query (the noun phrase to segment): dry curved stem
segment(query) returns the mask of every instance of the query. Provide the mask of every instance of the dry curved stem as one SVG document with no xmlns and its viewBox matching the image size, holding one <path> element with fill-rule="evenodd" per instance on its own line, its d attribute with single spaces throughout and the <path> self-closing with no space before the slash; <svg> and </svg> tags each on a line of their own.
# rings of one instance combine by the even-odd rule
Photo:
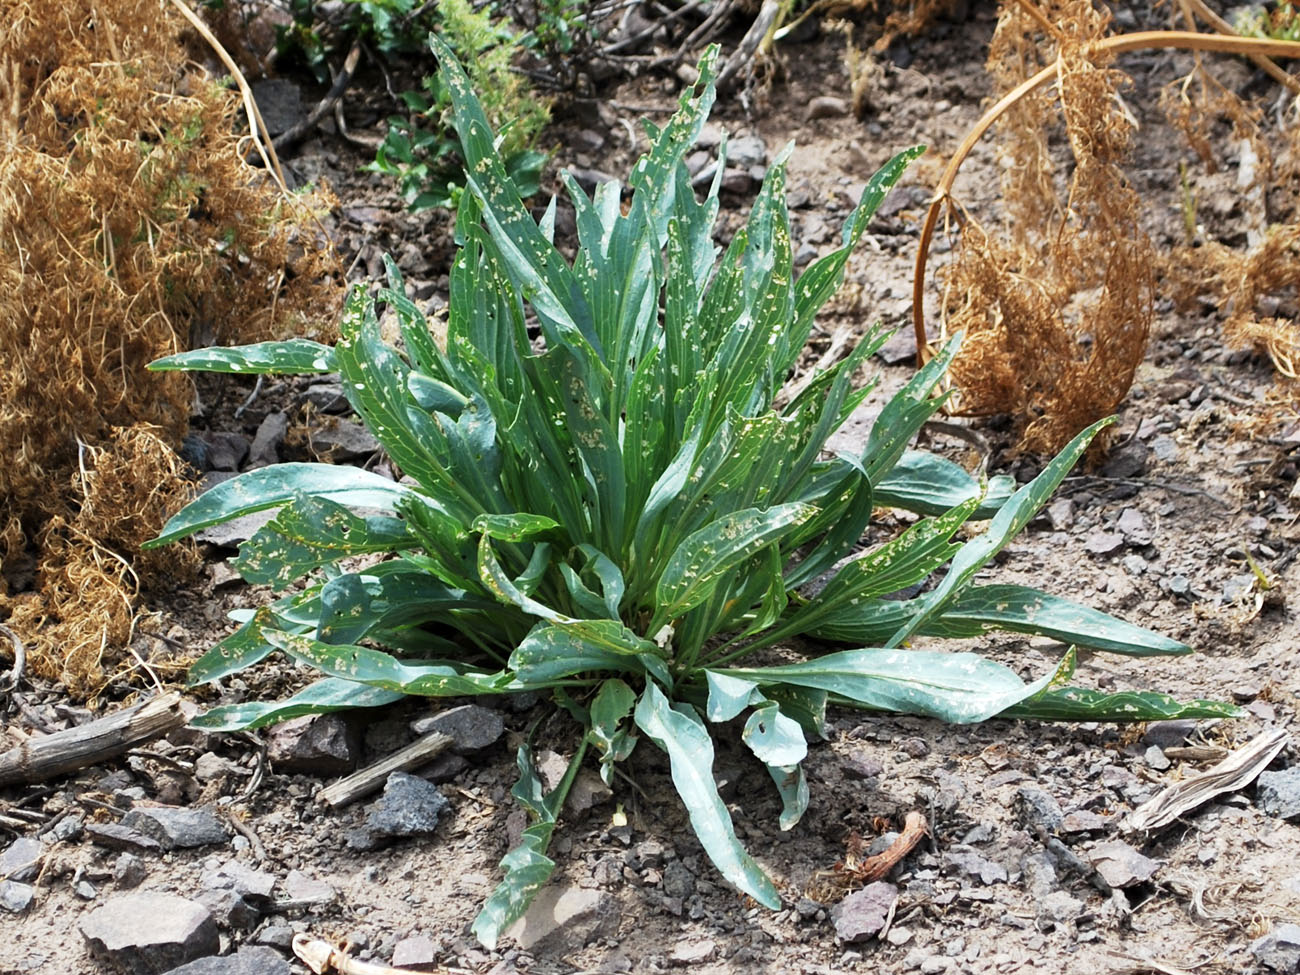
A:
<svg viewBox="0 0 1300 975">
<path fill-rule="evenodd" d="M 290 194 L 270 136 L 247 81 L 236 63 L 211 31 L 183 0 L 170 0 L 177 9 L 204 39 L 229 71 L 241 93 L 244 107 L 250 122 L 250 137 L 267 170 L 272 173 L 282 193 L 288 198 Z"/>
<path fill-rule="evenodd" d="M 12 645 L 13 651 L 13 663 L 6 691 L 16 690 L 23 676 L 26 663 L 26 654 L 25 645 L 15 632 L 8 627 L 0 623 L 0 634 L 8 639 Z"/>
<path fill-rule="evenodd" d="M 926 334 L 924 312 L 925 271 L 930 247 L 941 210 L 951 197 L 951 190 L 962 163 L 991 127 L 1004 113 L 1027 95 L 1058 76 L 1059 66 L 1054 62 L 1023 82 L 997 102 L 970 130 L 947 165 L 927 211 L 920 238 L 914 272 L 913 303 L 913 321 L 916 338 L 918 367 L 930 359 L 934 353 Z M 1213 35 L 1184 31 L 1146 31 L 1109 37 L 1090 46 L 1097 53 L 1115 54 L 1148 49 L 1179 49 L 1225 53 L 1300 58 L 1300 42 Z"/>
<path fill-rule="evenodd" d="M 1300 95 L 1300 80 L 1286 71 L 1270 58 L 1264 55 L 1248 54 L 1247 57 L 1276 81 L 1283 85 L 1294 94 Z M 1202 0 L 1182 0 L 1195 16 L 1199 17 L 1220 33 L 1229 36 L 1241 36 L 1229 23 L 1221 17 Z"/>
</svg>

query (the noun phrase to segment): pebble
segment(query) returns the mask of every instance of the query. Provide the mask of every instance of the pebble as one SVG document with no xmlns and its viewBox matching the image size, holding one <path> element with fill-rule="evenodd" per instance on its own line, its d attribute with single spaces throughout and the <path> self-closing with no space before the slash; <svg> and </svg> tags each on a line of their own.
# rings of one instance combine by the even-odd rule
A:
<svg viewBox="0 0 1300 975">
<path fill-rule="evenodd" d="M 1250 952 L 1266 967 L 1275 971 L 1293 973 L 1300 969 L 1300 925 L 1292 923 L 1277 924 L 1269 933 L 1250 944 Z"/>
<path fill-rule="evenodd" d="M 840 941 L 850 944 L 861 943 L 874 937 L 884 928 L 899 897 L 899 889 L 890 883 L 878 881 L 848 895 L 831 909 L 830 916 Z"/>
<path fill-rule="evenodd" d="M 92 843 L 109 849 L 131 851 L 153 855 L 161 853 L 163 848 L 161 843 L 138 830 L 130 828 L 118 823 L 89 823 L 85 829 Z"/>
<path fill-rule="evenodd" d="M 569 884 L 559 884 L 541 889 L 522 918 L 507 931 L 522 950 L 534 954 L 541 952 L 558 957 L 580 949 L 598 938 L 612 937 L 617 933 L 621 917 L 618 899 L 607 892 L 583 888 Z"/>
<path fill-rule="evenodd" d="M 147 875 L 147 871 L 143 859 L 131 853 L 123 852 L 114 860 L 112 873 L 114 882 L 119 889 L 126 890 L 133 889 L 143 882 Z"/>
<path fill-rule="evenodd" d="M 437 968 L 437 946 L 432 939 L 424 935 L 412 935 L 397 942 L 392 951 L 391 962 L 394 967 L 422 971 L 431 971 Z"/>
<path fill-rule="evenodd" d="M 1008 881 L 1008 871 L 1001 865 L 985 858 L 969 847 L 962 845 L 956 845 L 943 852 L 943 860 L 946 865 L 965 875 L 976 877 L 985 885 Z"/>
<path fill-rule="evenodd" d="M 347 831 L 346 840 L 350 848 L 360 850 L 374 849 L 387 839 L 429 835 L 435 831 L 440 816 L 450 805 L 435 785 L 421 778 L 401 772 L 394 772 L 388 778 L 382 797 L 368 808 L 368 813 L 363 827 Z"/>
<path fill-rule="evenodd" d="M 1102 555 L 1109 555 L 1121 549 L 1125 544 L 1123 536 L 1117 533 L 1101 530 L 1097 530 L 1090 533 L 1084 543 L 1085 549 L 1093 554 Z"/>
<path fill-rule="evenodd" d="M 340 382 L 318 382 L 308 387 L 301 398 L 305 402 L 309 402 L 321 412 L 336 414 L 347 412 L 350 407 Z"/>
<path fill-rule="evenodd" d="M 279 449 L 287 434 L 289 421 L 286 413 L 278 411 L 267 415 L 258 428 L 250 446 L 246 469 L 250 470 L 273 465 L 281 461 Z"/>
<path fill-rule="evenodd" d="M 284 888 L 287 895 L 293 901 L 313 903 L 328 903 L 335 898 L 336 892 L 333 886 L 295 869 L 290 871 L 284 882 Z"/>
<path fill-rule="evenodd" d="M 1129 544 L 1140 547 L 1151 544 L 1152 538 L 1150 530 L 1143 515 L 1138 509 L 1131 507 L 1126 507 L 1121 513 L 1117 523 L 1117 528 Z"/>
<path fill-rule="evenodd" d="M 833 96 L 818 96 L 809 101 L 807 111 L 808 120 L 815 120 L 829 118 L 843 117 L 849 114 L 849 103 L 844 99 Z"/>
<path fill-rule="evenodd" d="M 160 843 L 164 849 L 184 849 L 228 843 L 229 835 L 223 822 L 212 810 L 204 807 L 192 808 L 169 806 L 136 806 L 123 817 L 121 824 L 124 828 L 137 830 Z"/>
<path fill-rule="evenodd" d="M 1161 862 L 1145 856 L 1128 844 L 1118 840 L 1113 840 L 1098 845 L 1089 854 L 1089 860 L 1109 886 L 1122 889 L 1149 881 L 1160 868 Z"/>
<path fill-rule="evenodd" d="M 1169 769 L 1172 764 L 1170 760 L 1159 747 L 1155 745 L 1151 745 L 1144 751 L 1144 760 L 1149 767 L 1158 771 L 1163 771 Z"/>
<path fill-rule="evenodd" d="M 1015 801 L 1020 821 L 1025 825 L 1032 828 L 1040 828 L 1052 834 L 1061 828 L 1064 816 L 1060 806 L 1055 799 L 1041 789 L 1030 787 L 1023 787 L 1017 790 Z"/>
<path fill-rule="evenodd" d="M 378 441 L 360 421 L 331 417 L 327 423 L 311 430 L 311 444 L 318 457 L 336 463 L 368 458 L 380 449 Z"/>
<path fill-rule="evenodd" d="M 29 837 L 21 837 L 8 846 L 0 858 L 0 878 L 17 881 L 26 881 L 36 876 L 44 848 L 40 841 Z"/>
<path fill-rule="evenodd" d="M 264 906 L 269 904 L 275 883 L 275 877 L 269 873 L 248 866 L 237 860 L 230 860 L 214 868 L 205 869 L 200 876 L 200 885 L 206 890 L 231 890 L 255 905 Z"/>
<path fill-rule="evenodd" d="M 19 913 L 27 909 L 34 897 L 35 889 L 32 885 L 12 880 L 0 880 L 0 909 L 13 913 Z"/>
<path fill-rule="evenodd" d="M 136 973 L 153 973 L 164 972 L 219 950 L 219 937 L 216 923 L 207 910 L 195 902 L 174 895 L 157 893 L 135 893 L 114 897 L 82 918 L 79 927 L 92 955 L 116 969 Z"/>
<path fill-rule="evenodd" d="M 201 958 L 170 971 L 165 975 L 289 975 L 291 970 L 287 962 L 272 948 L 261 946 L 244 946 L 232 955 Z"/>
<path fill-rule="evenodd" d="M 1163 749 L 1184 745 L 1197 728 L 1197 721 L 1193 719 L 1177 719 L 1151 722 L 1147 725 L 1141 740 L 1143 744 L 1150 746 L 1157 746 Z"/>
<path fill-rule="evenodd" d="M 359 750 L 358 738 L 344 718 L 336 713 L 295 718 L 277 725 L 269 732 L 267 757 L 277 772 L 298 773 L 324 777 L 347 773 L 355 767 Z"/>
<path fill-rule="evenodd" d="M 743 136 L 729 141 L 727 145 L 727 163 L 745 171 L 754 166 L 764 165 L 767 161 L 767 150 L 764 141 L 756 136 Z"/>
<path fill-rule="evenodd" d="M 435 731 L 453 737 L 452 748 L 459 752 L 475 752 L 494 744 L 504 732 L 504 721 L 499 712 L 477 705 L 470 704 L 444 710 L 416 720 L 410 725 L 414 733 L 422 737 Z"/>
<path fill-rule="evenodd" d="M 716 942 L 709 940 L 679 944 L 669 956 L 670 964 L 677 966 L 686 966 L 703 963 L 710 960 L 715 954 L 717 950 Z"/>
<path fill-rule="evenodd" d="M 233 889 L 214 889 L 200 892 L 194 899 L 207 910 L 219 927 L 224 929 L 249 930 L 256 925 L 259 918 L 259 911 L 247 900 Z"/>
<path fill-rule="evenodd" d="M 1255 803 L 1266 814 L 1286 820 L 1300 820 L 1300 765 L 1276 772 L 1264 772 L 1259 776 L 1255 796 Z"/>
</svg>

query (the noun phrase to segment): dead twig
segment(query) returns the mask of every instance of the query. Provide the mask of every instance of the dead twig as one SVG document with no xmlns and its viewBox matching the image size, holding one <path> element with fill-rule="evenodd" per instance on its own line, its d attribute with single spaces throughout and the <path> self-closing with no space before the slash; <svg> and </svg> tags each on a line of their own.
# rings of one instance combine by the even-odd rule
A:
<svg viewBox="0 0 1300 975">
<path fill-rule="evenodd" d="M 335 809 L 339 808 L 379 788 L 392 773 L 409 770 L 424 764 L 447 749 L 454 741 L 451 736 L 437 732 L 433 732 L 370 766 L 344 778 L 319 792 L 317 798 Z"/>
<path fill-rule="evenodd" d="M 857 863 L 846 863 L 842 869 L 857 883 L 867 884 L 883 879 L 929 834 L 928 824 L 924 815 L 918 811 L 911 811 L 906 815 L 903 829 L 896 840 L 886 849 L 877 855 L 869 857 Z"/>
<path fill-rule="evenodd" d="M 273 147 L 277 150 L 282 150 L 297 143 L 333 109 L 349 86 L 357 66 L 362 50 L 362 46 L 358 41 L 351 48 L 331 87 L 324 97 L 305 118 L 272 140 Z"/>
</svg>

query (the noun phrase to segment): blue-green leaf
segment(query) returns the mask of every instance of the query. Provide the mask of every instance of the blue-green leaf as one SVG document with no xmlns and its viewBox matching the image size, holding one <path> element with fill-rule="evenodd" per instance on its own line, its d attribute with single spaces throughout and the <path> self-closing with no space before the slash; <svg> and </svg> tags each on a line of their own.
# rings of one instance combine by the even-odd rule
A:
<svg viewBox="0 0 1300 975">
<path fill-rule="evenodd" d="M 150 363 L 147 368 L 151 371 L 192 371 L 243 374 L 313 374 L 328 373 L 337 369 L 334 352 L 331 347 L 306 339 L 296 338 L 285 341 L 265 342 L 235 347 L 213 347 L 184 352 L 161 358 Z"/>
<path fill-rule="evenodd" d="M 780 897 L 770 879 L 739 843 L 728 810 L 718 794 L 712 771 L 714 752 L 712 740 L 702 721 L 686 706 L 674 707 L 652 682 L 647 686 L 635 710 L 636 723 L 669 757 L 674 784 L 687 810 L 693 828 L 710 859 L 726 880 L 764 905 L 774 909 L 780 906 Z"/>
<path fill-rule="evenodd" d="M 244 515 L 282 505 L 304 494 L 314 495 L 346 506 L 394 510 L 399 500 L 412 492 L 410 488 L 376 474 L 353 467 L 322 464 L 287 463 L 251 471 L 217 484 L 168 520 L 157 538 L 148 541 L 141 547 L 151 549 L 187 536 L 207 527 Z"/>
<path fill-rule="evenodd" d="M 310 685 L 291 697 L 281 701 L 263 702 L 252 701 L 215 707 L 192 719 L 191 726 L 213 732 L 224 732 L 255 729 L 305 715 L 329 713 L 347 709 L 377 707 L 391 703 L 405 696 L 402 692 L 373 687 L 337 678 L 326 678 Z"/>
</svg>

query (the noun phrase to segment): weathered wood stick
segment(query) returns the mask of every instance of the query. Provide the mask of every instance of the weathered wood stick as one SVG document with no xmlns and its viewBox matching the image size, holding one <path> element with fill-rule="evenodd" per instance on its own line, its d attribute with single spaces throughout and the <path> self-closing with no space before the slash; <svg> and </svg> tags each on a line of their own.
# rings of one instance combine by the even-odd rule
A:
<svg viewBox="0 0 1300 975">
<path fill-rule="evenodd" d="M 339 808 L 379 788 L 393 772 L 410 770 L 423 764 L 435 757 L 451 745 L 454 740 L 451 736 L 437 732 L 431 733 L 384 759 L 343 779 L 321 790 L 318 799 L 334 808 Z"/>
<path fill-rule="evenodd" d="M 181 694 L 172 692 L 75 728 L 27 740 L 0 755 L 0 786 L 31 783 L 83 768 L 119 754 L 136 745 L 167 733 L 185 724 L 186 718 L 180 707 Z"/>
</svg>

